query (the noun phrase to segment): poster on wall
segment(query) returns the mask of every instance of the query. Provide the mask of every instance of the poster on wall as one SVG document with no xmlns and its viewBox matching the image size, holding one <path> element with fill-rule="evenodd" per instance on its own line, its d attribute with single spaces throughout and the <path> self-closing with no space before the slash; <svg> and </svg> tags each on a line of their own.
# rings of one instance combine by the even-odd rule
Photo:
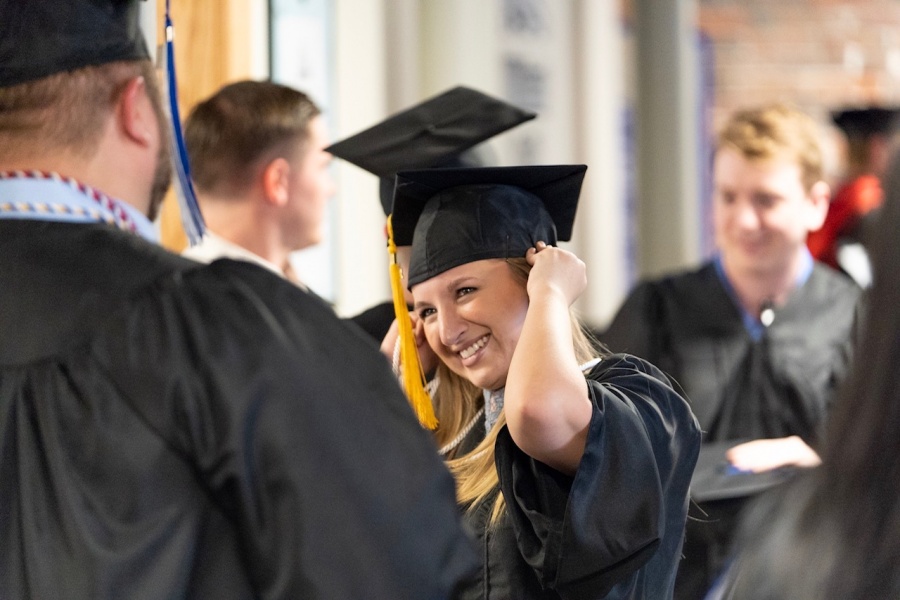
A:
<svg viewBox="0 0 900 600">
<path fill-rule="evenodd" d="M 333 27 L 329 0 L 269 0 L 270 73 L 273 81 L 299 90 L 307 94 L 319 108 L 326 119 L 331 112 L 327 109 L 331 104 L 333 86 L 332 35 Z M 302 281 L 318 294 L 330 301 L 334 300 L 336 285 L 334 278 L 337 251 L 334 240 L 338 237 L 333 234 L 337 221 L 334 203 L 330 202 L 327 207 L 323 225 L 323 242 L 317 246 L 292 253 L 291 262 Z"/>
<path fill-rule="evenodd" d="M 270 0 L 270 46 L 271 76 L 274 81 L 296 88 L 308 94 L 321 109 L 330 105 L 332 83 L 331 78 L 331 20 L 328 0 Z"/>
</svg>

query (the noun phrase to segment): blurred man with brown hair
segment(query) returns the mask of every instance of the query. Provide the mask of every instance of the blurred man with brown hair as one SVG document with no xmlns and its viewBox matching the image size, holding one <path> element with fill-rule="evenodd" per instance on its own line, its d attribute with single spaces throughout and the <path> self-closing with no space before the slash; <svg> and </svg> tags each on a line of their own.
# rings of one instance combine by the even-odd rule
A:
<svg viewBox="0 0 900 600">
<path fill-rule="evenodd" d="M 185 141 L 190 161 L 192 176 L 208 231 L 201 243 L 186 250 L 183 255 L 205 262 L 225 257 L 256 262 L 296 283 L 301 283 L 290 262 L 291 253 L 321 242 L 325 206 L 335 189 L 329 170 L 331 155 L 325 151 L 327 132 L 319 109 L 306 94 L 283 85 L 265 81 L 242 81 L 227 85 L 192 110 L 185 123 Z"/>
</svg>

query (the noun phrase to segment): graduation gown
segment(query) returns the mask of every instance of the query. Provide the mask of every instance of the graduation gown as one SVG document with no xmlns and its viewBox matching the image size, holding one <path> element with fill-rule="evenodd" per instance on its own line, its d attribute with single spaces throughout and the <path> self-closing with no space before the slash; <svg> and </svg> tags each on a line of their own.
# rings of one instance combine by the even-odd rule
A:
<svg viewBox="0 0 900 600">
<path fill-rule="evenodd" d="M 806 282 L 792 293 L 786 305 L 774 310 L 774 320 L 757 341 L 745 329 L 740 312 L 718 278 L 713 262 L 696 270 L 638 284 L 600 339 L 613 351 L 634 353 L 656 364 L 682 387 L 704 432 L 704 443 L 782 437 L 799 434 L 810 446 L 816 443 L 834 393 L 848 369 L 861 290 L 851 280 L 816 262 Z M 701 573 L 691 592 L 677 592 L 676 597 L 699 598 L 725 560 L 735 524 L 734 519 L 749 492 L 737 491 L 733 503 L 720 497 L 722 505 L 703 504 L 697 520 L 689 519 L 683 571 L 678 582 L 690 572 Z M 728 444 L 720 444 L 710 449 L 721 453 Z M 743 490 L 756 490 L 752 485 L 742 485 Z"/>
<path fill-rule="evenodd" d="M 585 452 L 575 476 L 571 478 L 531 458 L 516 447 L 506 427 L 500 432 L 495 448 L 496 468 L 508 510 L 494 526 L 488 526 L 495 494 L 467 513 L 468 526 L 475 532 L 483 567 L 461 594 L 461 600 L 637 599 L 660 600 L 670 597 L 683 538 L 689 484 L 700 442 L 699 428 L 687 404 L 670 386 L 665 376 L 651 365 L 633 356 L 608 356 L 588 374 L 588 386 L 593 409 Z M 484 436 L 484 425 L 474 428 L 461 445 L 461 453 L 471 450 Z"/>
<path fill-rule="evenodd" d="M 392 301 L 387 301 L 369 308 L 349 319 L 369 335 L 379 344 L 380 344 L 388 332 L 396 317 Z"/>
<path fill-rule="evenodd" d="M 405 400 L 384 358 L 358 329 L 342 324 L 324 303 L 254 264 L 224 260 L 207 266 L 173 255 L 135 236 L 102 225 L 0 220 L 0 598 L 132 599 L 217 598 L 372 598 L 385 600 L 446 598 L 476 560 L 457 511 L 453 481 Z"/>
</svg>

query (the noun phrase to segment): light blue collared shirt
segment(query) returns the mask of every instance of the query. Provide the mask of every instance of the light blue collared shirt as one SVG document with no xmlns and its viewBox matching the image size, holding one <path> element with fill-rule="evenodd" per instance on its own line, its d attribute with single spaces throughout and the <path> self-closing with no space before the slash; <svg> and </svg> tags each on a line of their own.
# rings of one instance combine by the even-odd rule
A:
<svg viewBox="0 0 900 600">
<path fill-rule="evenodd" d="M 758 341 L 762 336 L 767 326 L 761 322 L 759 314 L 753 314 L 744 309 L 738 298 L 733 286 L 725 273 L 720 254 L 716 254 L 713 260 L 717 276 L 734 304 L 738 309 L 741 315 L 744 326 L 753 340 Z M 807 281 L 813 270 L 814 260 L 808 249 L 803 247 L 801 257 L 801 264 L 796 282 L 796 288 L 800 287 Z"/>
<path fill-rule="evenodd" d="M 81 223 L 102 222 L 139 235 L 156 244 L 159 238 L 156 227 L 139 211 L 127 203 L 96 192 L 96 198 L 91 193 L 91 189 L 80 185 L 71 179 L 52 174 L 48 177 L 32 177 L 25 173 L 15 174 L 0 176 L 0 219 L 38 220 Z"/>
</svg>

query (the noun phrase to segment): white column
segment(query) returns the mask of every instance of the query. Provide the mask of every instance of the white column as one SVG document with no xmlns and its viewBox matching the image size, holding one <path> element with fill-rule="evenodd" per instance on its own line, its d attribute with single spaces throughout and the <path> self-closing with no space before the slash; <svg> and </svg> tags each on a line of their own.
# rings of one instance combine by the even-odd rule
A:
<svg viewBox="0 0 900 600">
<path fill-rule="evenodd" d="M 388 114 L 392 114 L 416 104 L 422 99 L 421 84 L 421 34 L 420 27 L 421 21 L 420 0 L 386 0 L 386 22 L 385 26 L 387 69 L 386 67 L 387 103 Z"/>
<path fill-rule="evenodd" d="M 635 271 L 634 258 L 631 251 L 635 229 L 626 188 L 627 176 L 626 108 L 625 59 L 623 33 L 624 25 L 617 1 L 578 0 L 576 14 L 576 96 L 578 100 L 574 118 L 580 125 L 576 130 L 578 159 L 589 166 L 582 193 L 576 223 L 577 251 L 588 266 L 588 287 L 577 306 L 582 317 L 592 325 L 604 327 L 612 317 L 630 288 Z"/>
<path fill-rule="evenodd" d="M 348 316 L 390 298 L 383 214 L 379 200 L 377 178 L 353 165 L 336 160 L 335 171 L 339 192 L 334 200 L 336 211 L 335 230 L 331 232 L 334 256 L 336 309 L 339 314 Z M 339 139 L 368 127 L 384 118 L 386 111 L 385 7 L 381 0 L 337 0 L 333 3 L 334 33 L 334 98 L 330 107 L 334 138 Z"/>
<path fill-rule="evenodd" d="M 697 263 L 701 255 L 699 206 L 698 153 L 699 102 L 698 98 L 696 0 L 635 0 L 638 84 L 636 97 L 637 107 L 639 202 L 639 256 L 642 275 L 652 275 Z"/>
</svg>

